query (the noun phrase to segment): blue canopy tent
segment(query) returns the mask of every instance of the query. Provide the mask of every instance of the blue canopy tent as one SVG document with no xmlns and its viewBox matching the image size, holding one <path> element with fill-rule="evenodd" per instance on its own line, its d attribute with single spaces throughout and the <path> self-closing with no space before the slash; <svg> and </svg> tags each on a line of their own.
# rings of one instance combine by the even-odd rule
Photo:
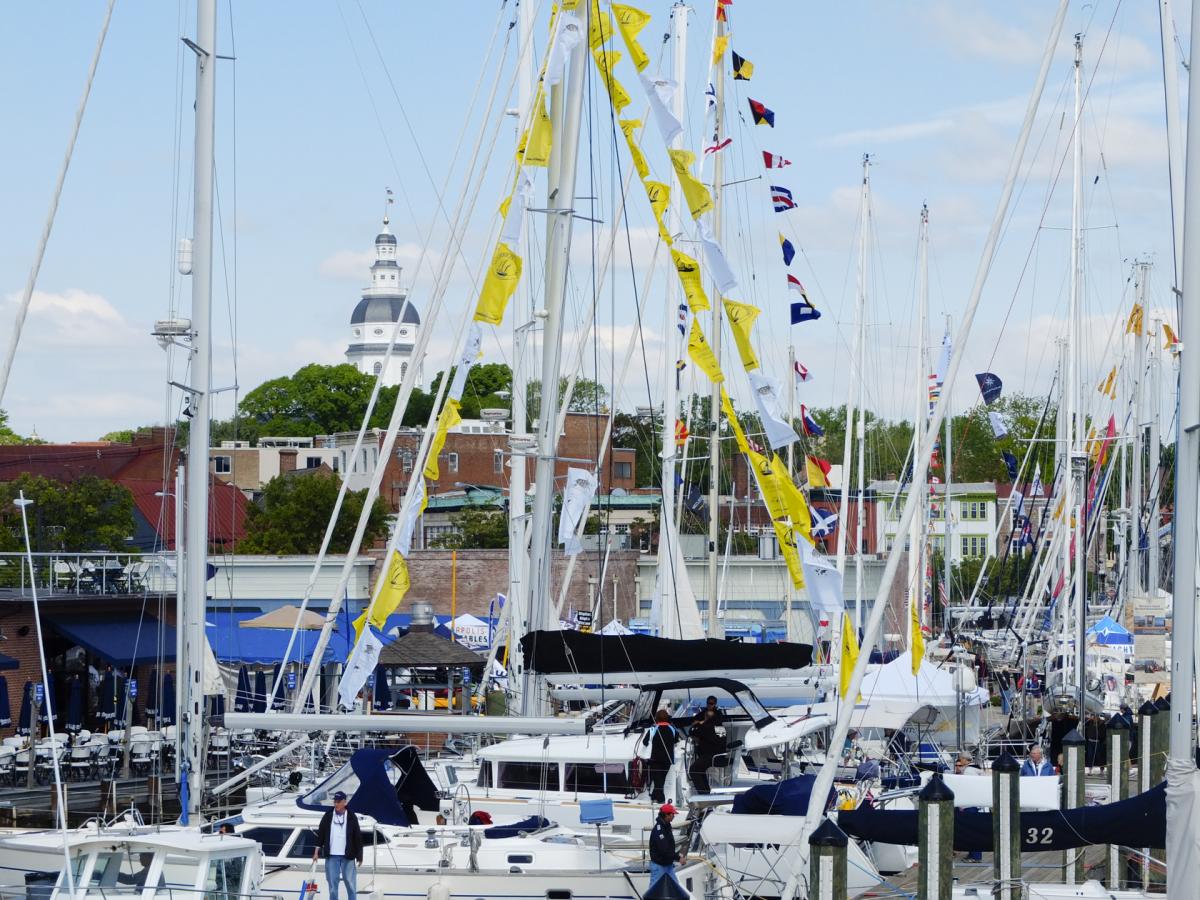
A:
<svg viewBox="0 0 1200 900">
<path fill-rule="evenodd" d="M 18 735 L 27 736 L 31 734 L 33 682 L 28 680 L 24 686 L 21 708 L 18 719 L 17 731 Z"/>
<path fill-rule="evenodd" d="M 7 727 L 12 724 L 9 694 L 7 681 L 4 676 L 0 676 L 0 727 Z"/>
<path fill-rule="evenodd" d="M 249 673 L 246 665 L 239 667 L 234 706 L 234 712 L 250 712 L 253 701 Z"/>
<path fill-rule="evenodd" d="M 1106 615 L 1087 630 L 1089 638 L 1094 639 L 1097 644 L 1109 646 L 1116 645 L 1132 645 L 1134 641 L 1133 634 L 1110 617 Z"/>
<path fill-rule="evenodd" d="M 82 729 L 83 719 L 83 685 L 80 677 L 76 675 L 70 679 L 68 690 L 68 697 L 65 722 L 65 730 L 71 733 L 77 733 Z"/>
<path fill-rule="evenodd" d="M 256 713 L 262 713 L 266 712 L 267 704 L 267 685 L 266 672 L 261 669 L 255 673 L 252 707 L 252 711 Z"/>
<path fill-rule="evenodd" d="M 258 617 L 259 613 L 251 611 L 208 612 L 206 633 L 217 659 L 224 663 L 269 666 L 282 662 L 292 631 L 288 628 L 239 627 L 242 621 Z M 353 644 L 353 633 L 348 639 L 343 629 L 334 630 L 320 663 L 345 663 Z M 299 629 L 288 661 L 308 664 L 315 649 L 319 632 L 308 629 Z"/>
</svg>

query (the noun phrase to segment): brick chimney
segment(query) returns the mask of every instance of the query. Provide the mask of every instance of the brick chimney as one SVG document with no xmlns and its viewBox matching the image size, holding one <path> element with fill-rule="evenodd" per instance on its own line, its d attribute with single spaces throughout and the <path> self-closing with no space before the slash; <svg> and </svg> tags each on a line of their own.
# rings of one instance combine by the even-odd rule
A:
<svg viewBox="0 0 1200 900">
<path fill-rule="evenodd" d="M 279 448 L 279 468 L 280 474 L 295 471 L 297 467 L 298 452 L 297 448 Z"/>
</svg>

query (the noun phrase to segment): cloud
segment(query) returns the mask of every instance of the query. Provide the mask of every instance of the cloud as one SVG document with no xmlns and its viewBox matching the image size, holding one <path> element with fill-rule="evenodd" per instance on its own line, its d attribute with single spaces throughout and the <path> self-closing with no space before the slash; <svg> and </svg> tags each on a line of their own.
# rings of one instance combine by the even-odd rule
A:
<svg viewBox="0 0 1200 900">
<path fill-rule="evenodd" d="M 147 327 L 144 331 L 131 327 L 119 311 L 102 295 L 72 288 L 58 293 L 34 291 L 22 336 L 22 344 L 29 348 L 48 347 L 90 349 L 97 346 L 128 347 L 144 343 L 148 347 L 154 346 Z M 21 295 L 13 293 L 6 297 L 5 318 L 10 321 L 15 317 Z"/>
<path fill-rule="evenodd" d="M 916 121 L 894 125 L 843 132 L 824 139 L 821 143 L 830 147 L 851 146 L 872 146 L 900 142 L 929 137 L 944 133 L 954 126 L 953 120 L 943 115 L 923 121 Z"/>
<path fill-rule="evenodd" d="M 318 271 L 321 275 L 331 278 L 342 280 L 351 280 L 365 284 L 368 279 L 368 273 L 375 256 L 374 251 L 363 251 L 344 250 L 338 251 L 321 261 L 318 265 Z"/>
<path fill-rule="evenodd" d="M 1033 29 L 1002 23 L 983 10 L 956 3 L 941 3 L 929 10 L 926 16 L 935 36 L 956 55 L 964 58 L 1015 65 L 1027 65 L 1040 59 L 1044 37 Z"/>
</svg>

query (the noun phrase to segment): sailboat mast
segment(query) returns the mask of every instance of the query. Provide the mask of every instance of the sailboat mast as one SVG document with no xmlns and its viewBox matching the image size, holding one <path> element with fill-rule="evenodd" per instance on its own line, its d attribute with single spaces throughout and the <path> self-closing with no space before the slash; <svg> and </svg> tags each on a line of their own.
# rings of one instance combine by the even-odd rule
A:
<svg viewBox="0 0 1200 900">
<path fill-rule="evenodd" d="M 795 594 L 791 578 L 784 576 L 785 586 L 785 637 L 788 642 L 796 641 L 798 636 L 794 621 L 794 608 Z M 788 349 L 787 400 L 787 421 L 795 425 L 795 381 L 796 361 L 794 345 L 789 343 Z M 786 457 L 787 473 L 789 480 L 793 478 L 795 440 L 788 444 Z M 814 646 L 818 641 L 814 640 Z"/>
<path fill-rule="evenodd" d="M 186 479 L 186 561 L 185 592 L 177 662 L 179 703 L 178 739 L 180 743 L 181 777 L 186 780 L 187 796 L 184 814 L 189 817 L 199 815 L 204 783 L 203 766 L 206 753 L 204 703 L 205 618 L 206 614 L 209 482 L 208 451 L 210 440 L 212 339 L 211 320 L 215 123 L 216 29 L 216 0 L 198 0 L 195 46 L 196 76 L 194 155 L 194 204 L 191 326 L 192 334 L 191 386 L 189 392 L 190 422 Z"/>
<path fill-rule="evenodd" d="M 1134 335 L 1134 427 L 1132 481 L 1130 504 L 1131 528 L 1128 536 L 1130 569 L 1127 575 L 1130 598 L 1144 597 L 1143 565 L 1146 557 L 1141 550 L 1140 539 L 1144 491 L 1143 473 L 1145 466 L 1145 416 L 1144 397 L 1146 392 L 1144 383 L 1146 339 L 1143 335 Z M 1146 281 L 1149 265 L 1140 261 L 1137 266 L 1137 279 L 1135 287 L 1135 303 L 1145 309 L 1146 295 Z"/>
<path fill-rule="evenodd" d="M 1161 55 L 1163 74 L 1165 119 L 1167 142 L 1173 238 L 1173 287 L 1179 288 L 1181 283 L 1183 227 L 1183 202 L 1184 180 L 1183 170 L 1184 153 L 1180 122 L 1179 81 L 1176 47 L 1177 36 L 1169 0 L 1159 0 Z"/>
<path fill-rule="evenodd" d="M 573 226 L 578 147 L 585 77 L 585 44 L 581 42 L 571 53 L 569 78 L 560 122 L 556 122 L 550 168 L 557 177 L 548 205 L 550 220 L 545 269 L 544 308 L 537 314 L 544 320 L 539 408 L 537 423 L 537 450 L 530 558 L 528 577 L 530 625 L 536 630 L 554 627 L 549 620 L 553 610 L 551 569 L 552 551 L 552 527 L 557 443 L 557 420 L 565 296 Z M 521 715 L 539 715 L 546 698 L 533 689 L 532 675 L 527 668 L 522 676 Z M 587 33 L 583 23 L 579 23 L 582 33 Z"/>
<path fill-rule="evenodd" d="M 1160 411 L 1161 383 L 1161 359 L 1162 347 L 1159 341 L 1161 333 L 1161 319 L 1155 317 L 1144 340 L 1149 346 L 1149 361 L 1148 396 L 1144 402 L 1149 418 L 1148 488 L 1147 561 L 1146 592 L 1151 599 L 1157 601 L 1160 576 L 1160 550 L 1158 536 L 1160 512 L 1161 472 L 1160 466 L 1161 452 Z"/>
<path fill-rule="evenodd" d="M 723 636 L 723 628 L 718 613 L 719 599 L 718 556 L 720 539 L 719 501 L 720 479 L 720 448 L 721 384 L 714 383 L 711 390 L 710 413 L 712 431 L 710 440 L 709 529 L 708 585 L 707 590 L 708 602 L 707 633 L 710 638 Z M 722 241 L 723 229 L 721 211 L 723 168 L 722 155 L 714 152 L 712 193 L 713 205 L 712 220 L 714 233 L 718 242 Z M 716 100 L 714 133 L 718 143 L 723 132 L 724 116 L 724 56 L 716 67 L 714 91 Z M 709 341 L 719 367 L 721 358 L 723 306 L 718 290 L 712 303 L 712 331 Z M 718 19 L 716 23 L 716 40 L 720 40 L 725 33 L 725 22 Z M 731 517 L 729 524 L 730 531 L 734 525 Z"/>
<path fill-rule="evenodd" d="M 953 524 L 954 520 L 952 512 L 953 454 L 952 431 L 953 416 L 950 397 L 946 402 L 946 411 L 943 436 L 944 488 L 942 508 L 944 527 L 943 558 L 943 583 L 946 595 L 945 601 L 948 607 L 952 599 L 951 589 L 952 583 L 951 579 L 953 552 Z M 951 320 L 947 315 L 945 330 L 946 335 L 951 334 Z"/>
<path fill-rule="evenodd" d="M 1075 35 L 1074 79 L 1073 180 L 1072 202 L 1070 332 L 1067 385 L 1070 415 L 1068 422 L 1068 453 L 1070 465 L 1066 475 L 1069 488 L 1068 501 L 1064 506 L 1064 517 L 1068 524 L 1073 516 L 1074 562 L 1073 620 L 1076 624 L 1074 666 L 1079 717 L 1083 718 L 1086 683 L 1085 650 L 1087 621 L 1086 591 L 1086 558 L 1084 516 L 1086 508 L 1084 485 L 1086 458 L 1081 455 L 1085 413 L 1081 394 L 1082 278 L 1082 171 L 1083 167 L 1082 116 L 1082 33 Z M 1071 542 L 1065 542 L 1065 552 L 1070 567 Z"/>
<path fill-rule="evenodd" d="M 920 217 L 918 291 L 918 317 L 914 367 L 916 382 L 914 418 L 913 462 L 919 449 L 927 417 L 927 391 L 926 338 L 928 310 L 928 237 L 929 213 L 927 205 L 923 205 Z M 918 492 L 918 512 L 910 528 L 908 557 L 909 617 L 907 621 L 912 622 L 912 605 L 917 604 L 919 619 L 924 597 L 925 507 L 925 485 L 913 478 L 909 491 Z"/>
<path fill-rule="evenodd" d="M 858 374 L 858 423 L 856 528 L 855 533 L 855 620 L 856 638 L 861 631 L 863 616 L 862 612 L 864 575 L 865 494 L 866 392 L 865 362 L 866 356 L 866 309 L 868 258 L 868 243 L 870 232 L 870 186 L 867 165 L 868 160 L 864 157 L 864 178 L 859 267 L 860 280 L 860 292 L 863 299 L 863 307 L 858 323 L 858 357 L 855 364 Z"/>
</svg>

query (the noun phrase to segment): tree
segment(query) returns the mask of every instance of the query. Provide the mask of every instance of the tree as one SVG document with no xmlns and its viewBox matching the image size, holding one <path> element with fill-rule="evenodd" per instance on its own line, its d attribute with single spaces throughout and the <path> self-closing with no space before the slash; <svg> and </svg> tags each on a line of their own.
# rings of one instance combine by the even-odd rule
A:
<svg viewBox="0 0 1200 900">
<path fill-rule="evenodd" d="M 295 435 L 311 436 L 359 430 L 375 380 L 347 363 L 332 366 L 312 364 L 299 369 L 294 375 L 270 380 L 246 394 L 240 404 L 240 413 L 256 420 L 262 434 Z"/>
<path fill-rule="evenodd" d="M 461 401 L 461 415 L 465 418 L 479 418 L 481 410 L 485 408 L 509 408 L 511 399 L 512 373 L 509 365 L 500 363 L 488 363 L 472 366 L 465 380 Z M 452 367 L 447 374 L 440 371 L 432 381 L 430 387 L 431 397 L 436 395 L 444 376 L 453 380 L 457 367 Z"/>
<path fill-rule="evenodd" d="M 68 484 L 25 473 L 0 488 L 0 550 L 23 550 L 24 542 L 20 512 L 13 502 L 23 492 L 26 499 L 34 501 L 27 509 L 31 542 L 34 552 L 79 552 L 128 550 L 127 539 L 134 534 L 133 495 L 121 485 L 93 476 L 84 476 Z"/>
<path fill-rule="evenodd" d="M 34 444 L 45 443 L 37 439 L 24 437 L 18 434 L 9 427 L 8 422 L 8 414 L 2 409 L 0 409 L 0 445 L 11 445 Z"/>
<path fill-rule="evenodd" d="M 609 410 L 609 393 L 603 385 L 592 379 L 581 376 L 577 378 L 567 409 L 572 412 L 606 414 Z M 527 406 L 529 421 L 540 418 L 541 380 L 531 380 L 527 386 Z M 560 402 L 569 382 L 567 377 L 559 377 Z"/>
<path fill-rule="evenodd" d="M 260 502 L 249 508 L 246 523 L 246 536 L 238 543 L 237 552 L 255 554 L 313 554 L 318 552 L 340 488 L 340 479 L 335 474 L 313 469 L 308 475 L 279 475 L 266 484 Z M 333 533 L 329 549 L 333 553 L 347 553 L 367 494 L 366 489 L 356 492 L 347 492 Z M 363 540 L 368 547 L 386 531 L 387 510 L 381 498 L 377 498 L 370 514 Z"/>
<path fill-rule="evenodd" d="M 449 517 L 455 531 L 436 536 L 430 543 L 431 547 L 442 549 L 504 549 L 508 547 L 508 524 L 507 517 L 503 511 L 476 507 L 467 507 Z"/>
</svg>

